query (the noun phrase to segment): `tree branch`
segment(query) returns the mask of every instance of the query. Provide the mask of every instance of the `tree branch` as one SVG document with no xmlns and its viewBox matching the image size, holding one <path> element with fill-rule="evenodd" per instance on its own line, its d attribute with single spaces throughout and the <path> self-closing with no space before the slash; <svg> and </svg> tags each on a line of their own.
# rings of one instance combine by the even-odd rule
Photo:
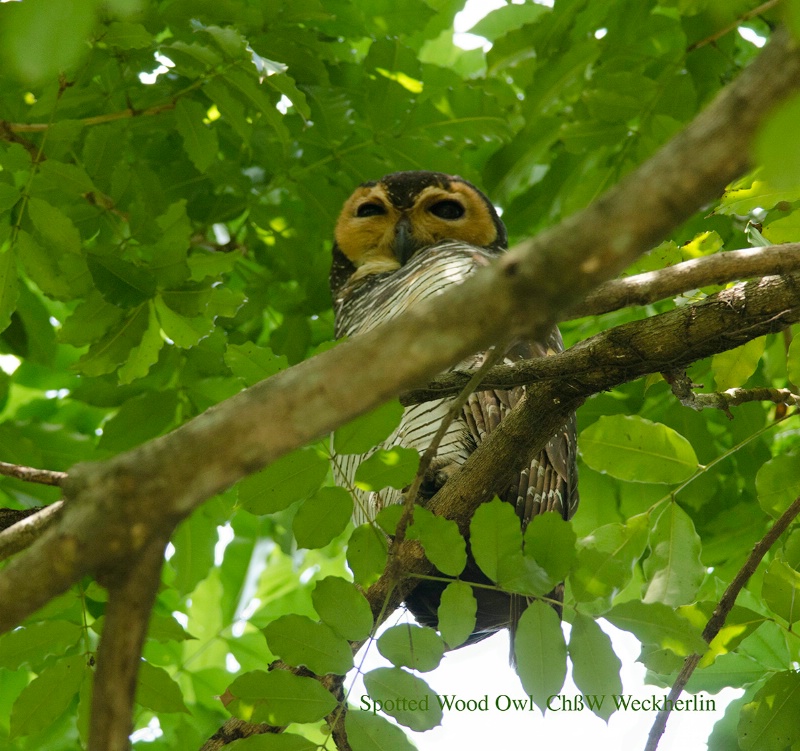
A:
<svg viewBox="0 0 800 751">
<path fill-rule="evenodd" d="M 88 751 L 130 751 L 129 736 L 132 730 L 132 713 L 142 650 L 150 619 L 152 606 L 160 583 L 165 549 L 168 538 L 155 537 L 150 541 L 120 578 L 108 585 L 110 595 L 98 652 L 97 669 L 93 685 L 90 733 Z"/>
<path fill-rule="evenodd" d="M 58 501 L 43 508 L 25 510 L 34 512 L 25 516 L 0 532 L 0 562 L 28 547 L 44 533 L 60 516 L 63 509 L 63 501 Z"/>
<path fill-rule="evenodd" d="M 682 262 L 666 268 L 604 283 L 587 296 L 585 300 L 569 310 L 563 320 L 592 315 L 597 315 L 633 305 L 646 305 L 702 287 L 769 275 L 786 273 L 800 269 L 800 243 L 789 243 L 774 246 L 728 251 Z"/>
<path fill-rule="evenodd" d="M 764 556 L 777 541 L 790 524 L 800 513 L 800 496 L 792 504 L 779 518 L 765 535 L 754 547 L 746 561 L 724 593 L 701 635 L 708 644 L 715 638 L 722 628 L 739 594 L 755 571 Z M 685 660 L 683 666 L 668 696 L 673 704 L 679 697 L 700 660 L 700 654 L 691 654 Z M 656 751 L 670 714 L 670 709 L 660 710 L 650 731 L 644 751 Z"/>
<path fill-rule="evenodd" d="M 743 278 L 785 274 L 800 269 L 800 242 L 782 245 L 732 251 L 687 261 L 659 271 L 649 272 L 602 284 L 581 303 L 567 311 L 562 320 L 605 313 L 632 305 L 645 305 L 708 285 L 729 283 Z M 477 389 L 508 389 L 548 377 L 559 377 L 561 374 L 547 375 L 554 363 L 550 358 L 509 365 L 496 366 L 488 371 Z M 473 375 L 473 371 L 450 371 L 438 376 L 425 387 L 404 393 L 400 401 L 406 406 L 447 396 L 459 392 Z"/>
<path fill-rule="evenodd" d="M 67 477 L 67 473 L 36 468 L 12 464 L 4 462 L 0 462 L 0 475 L 4 475 L 25 481 L 53 486 L 62 486 Z"/>
</svg>

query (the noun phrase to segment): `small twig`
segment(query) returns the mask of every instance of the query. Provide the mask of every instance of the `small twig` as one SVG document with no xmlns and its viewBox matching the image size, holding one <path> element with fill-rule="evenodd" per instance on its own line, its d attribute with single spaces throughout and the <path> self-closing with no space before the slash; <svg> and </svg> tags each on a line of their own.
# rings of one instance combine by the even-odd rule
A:
<svg viewBox="0 0 800 751">
<path fill-rule="evenodd" d="M 673 393 L 683 405 L 698 411 L 711 408 L 723 410 L 730 420 L 734 418 L 729 408 L 749 402 L 764 401 L 782 405 L 800 407 L 800 395 L 794 393 L 788 389 L 774 388 L 732 388 L 723 392 L 705 393 L 698 394 L 693 389 L 698 385 L 692 383 L 685 372 L 661 373 L 664 378 L 670 386 Z"/>
<path fill-rule="evenodd" d="M 28 547 L 44 533 L 59 517 L 64 505 L 63 501 L 57 501 L 18 521 L 0 532 L 0 562 Z"/>
<path fill-rule="evenodd" d="M 735 29 L 742 23 L 767 11 L 779 4 L 782 0 L 768 0 L 761 5 L 738 16 L 735 21 L 722 29 L 707 37 L 692 44 L 687 48 L 687 52 L 691 52 L 713 42 Z"/>
<path fill-rule="evenodd" d="M 54 486 L 62 486 L 68 475 L 64 472 L 46 470 L 3 462 L 0 462 L 0 475 L 4 475 L 25 481 Z"/>
<path fill-rule="evenodd" d="M 149 116 L 173 109 L 176 105 L 175 100 L 142 110 L 129 109 L 81 119 L 80 122 L 85 126 L 97 125 L 140 116 Z M 51 127 L 52 123 L 13 123 L 6 121 L 0 121 L 0 135 L 9 140 L 8 134 L 28 132 L 33 133 L 46 131 Z"/>
<path fill-rule="evenodd" d="M 788 527 L 791 522 L 800 514 L 800 497 L 798 497 L 773 525 L 764 536 L 754 547 L 746 561 L 724 593 L 701 635 L 708 644 L 718 635 L 740 592 L 756 570 L 764 556 Z M 673 706 L 685 687 L 700 660 L 700 655 L 694 654 L 687 656 L 682 668 L 668 696 L 667 707 Z M 670 714 L 669 708 L 659 712 L 650 731 L 644 751 L 656 751 Z"/>
</svg>

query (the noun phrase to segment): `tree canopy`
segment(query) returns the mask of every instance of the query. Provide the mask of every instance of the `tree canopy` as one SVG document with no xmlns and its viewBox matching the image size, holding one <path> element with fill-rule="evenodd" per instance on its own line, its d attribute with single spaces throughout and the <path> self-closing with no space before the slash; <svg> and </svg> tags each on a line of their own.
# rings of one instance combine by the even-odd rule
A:
<svg viewBox="0 0 800 751">
<path fill-rule="evenodd" d="M 800 379 L 798 246 L 800 225 L 800 55 L 779 25 L 800 33 L 798 0 L 562 0 L 502 5 L 469 30 L 484 41 L 471 51 L 457 45 L 453 26 L 465 0 L 160 0 L 24 0 L 0 4 L 0 427 L 0 522 L 0 683 L 0 745 L 7 750 L 124 749 L 131 728 L 158 727 L 149 749 L 213 749 L 233 740 L 236 749 L 407 749 L 411 743 L 397 726 L 345 698 L 354 654 L 431 564 L 455 577 L 464 569 L 466 529 L 479 565 L 499 587 L 540 597 L 565 578 L 569 645 L 552 608 L 536 601 L 522 618 L 520 683 L 540 709 L 562 687 L 568 661 L 584 694 L 619 693 L 619 665 L 598 617 L 636 635 L 652 683 L 711 695 L 726 685 L 746 689 L 709 738 L 709 749 L 792 749 L 800 745 L 800 643 L 792 627 L 800 618 L 800 447 L 795 418 Z M 499 208 L 516 251 L 420 319 L 336 346 L 328 281 L 333 225 L 344 200 L 357 184 L 405 168 L 459 174 L 482 188 Z M 488 371 L 483 385 L 528 384 L 529 397 L 499 434 L 412 522 L 399 506 L 382 516 L 378 527 L 351 528 L 352 489 L 334 486 L 331 463 L 379 444 L 395 427 L 405 404 L 464 389 L 468 374 L 431 378 L 472 350 L 558 320 L 569 351 L 548 361 Z M 394 665 L 365 675 L 366 689 L 401 726 L 425 731 L 443 714 L 423 676 L 468 635 L 474 600 L 467 585 L 454 581 L 443 597 L 439 629 L 394 626 L 370 644 Z M 581 507 L 571 523 L 544 514 L 523 533 L 509 505 L 469 492 L 474 476 L 498 482 L 578 405 Z M 413 451 L 380 451 L 358 470 L 361 487 L 403 487 L 414 481 L 419 462 Z M 411 341 L 422 342 L 420 363 L 404 356 Z M 428 710 L 395 705 L 429 697 Z M 623 282 L 588 291 L 624 270 Z M 436 347 L 438 332 L 464 333 Z"/>
</svg>

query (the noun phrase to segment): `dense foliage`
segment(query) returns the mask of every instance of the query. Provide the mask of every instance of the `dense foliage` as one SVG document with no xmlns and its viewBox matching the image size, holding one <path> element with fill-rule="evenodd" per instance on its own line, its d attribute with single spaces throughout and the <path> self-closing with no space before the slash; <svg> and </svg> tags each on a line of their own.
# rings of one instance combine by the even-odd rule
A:
<svg viewBox="0 0 800 751">
<path fill-rule="evenodd" d="M 453 21 L 464 0 L 232 0 L 202 3 L 194 0 L 27 0 L 0 5 L 0 322 L 4 372 L 0 374 L 0 460 L 66 472 L 76 461 L 101 460 L 159 436 L 247 386 L 332 345 L 333 329 L 327 278 L 333 221 L 354 184 L 403 168 L 457 173 L 483 187 L 501 209 L 513 241 L 528 237 L 588 204 L 670 138 L 755 56 L 782 8 L 753 16 L 758 0 L 557 0 L 553 9 L 533 3 L 505 5 L 471 29 L 492 44 L 466 52 L 453 43 Z M 572 524 L 542 516 L 525 533 L 528 579 L 519 581 L 520 531 L 512 509 L 496 501 L 481 508 L 472 541 L 477 560 L 497 582 L 542 594 L 567 575 L 565 618 L 573 624 L 568 648 L 552 608 L 531 606 L 519 632 L 528 645 L 519 666 L 523 686 L 540 706 L 562 686 L 568 651 L 578 686 L 585 694 L 615 692 L 619 664 L 593 617 L 600 616 L 638 636 L 653 682 L 668 686 L 688 653 L 705 652 L 688 689 L 711 693 L 726 685 L 747 688 L 710 739 L 710 749 L 730 749 L 738 729 L 741 747 L 783 749 L 799 742 L 800 644 L 791 627 L 800 617 L 800 527 L 784 536 L 751 581 L 708 651 L 698 634 L 753 544 L 800 491 L 797 426 L 772 404 L 750 403 L 735 409 L 733 421 L 720 411 L 693 412 L 677 402 L 664 381 L 657 376 L 595 396 L 579 411 L 582 507 Z M 349 580 L 368 586 L 384 569 L 384 540 L 372 530 L 348 528 L 352 499 L 331 483 L 331 448 L 323 442 L 290 455 L 214 499 L 181 525 L 174 537 L 141 666 L 136 727 L 158 720 L 162 733 L 151 749 L 197 748 L 231 713 L 253 722 L 290 723 L 316 747 L 322 718 L 336 703 L 314 680 L 265 670 L 276 656 L 320 674 L 347 672 L 354 663 L 345 639 L 364 639 L 373 624 L 365 600 Z M 105 591 L 88 580 L 38 612 L 24 627 L 0 637 L 0 745 L 9 751 L 72 749 L 85 740 L 93 653 L 103 624 Z M 778 112 L 761 142 L 762 165 L 636 265 L 640 271 L 733 248 L 800 239 L 796 101 Z M 435 669 L 445 644 L 460 644 L 469 631 L 470 592 L 457 583 L 446 594 L 441 630 L 386 631 L 376 646 L 394 664 L 365 677 L 372 698 L 424 697 L 430 689 L 414 672 Z M 689 375 L 707 390 L 800 383 L 800 351 L 788 330 L 696 364 Z M 463 566 L 464 542 L 444 521 L 419 512 L 413 529 L 440 570 L 457 575 Z M 387 436 L 400 415 L 395 403 L 337 432 L 335 451 L 358 454 Z M 567 345 L 624 321 L 669 309 L 711 292 L 709 288 L 651 306 L 563 324 Z M 415 473 L 416 456 L 387 451 L 363 467 L 358 481 L 372 487 L 403 487 Z M 407 740 L 385 721 L 350 712 L 347 725 L 353 750 L 407 747 Z M 59 490 L 3 477 L 2 505 L 21 509 L 55 501 Z M 429 712 L 396 712 L 400 724 L 424 730 L 440 720 L 434 701 Z"/>
</svg>

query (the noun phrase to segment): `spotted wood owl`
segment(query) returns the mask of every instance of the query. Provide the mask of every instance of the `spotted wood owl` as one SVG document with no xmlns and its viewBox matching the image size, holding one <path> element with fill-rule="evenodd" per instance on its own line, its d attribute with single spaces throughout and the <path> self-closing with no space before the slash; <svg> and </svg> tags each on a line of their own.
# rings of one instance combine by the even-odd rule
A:
<svg viewBox="0 0 800 751">
<path fill-rule="evenodd" d="M 358 335 L 402 314 L 417 303 L 460 283 L 504 252 L 507 246 L 507 232 L 492 203 L 479 189 L 460 177 L 425 170 L 391 173 L 378 181 L 362 183 L 345 203 L 336 225 L 330 281 L 333 296 L 337 337 Z M 509 487 L 495 489 L 499 497 L 513 505 L 524 529 L 534 515 L 553 510 L 569 520 L 578 506 L 575 421 L 574 414 L 533 460 L 520 457 L 520 470 Z M 471 394 L 461 413 L 450 425 L 424 480 L 419 502 L 429 499 L 468 458 L 523 396 L 524 387 L 503 390 L 482 390 Z M 406 407 L 398 428 L 379 448 L 401 446 L 425 452 L 449 408 L 452 397 Z M 490 588 L 472 587 L 478 603 L 476 626 L 467 645 L 506 627 L 513 630 L 529 599 Z M 405 602 L 420 624 L 437 627 L 439 599 L 447 581 L 422 581 Z M 403 492 L 389 488 L 376 492 L 355 491 L 355 524 L 371 521 L 384 506 L 403 502 Z M 541 341 L 516 341 L 504 354 L 506 364 L 563 351 L 561 335 L 556 327 Z M 356 468 L 368 455 L 337 457 L 336 472 L 341 483 L 352 488 Z M 460 578 L 471 583 L 492 584 L 471 558 Z M 460 369 L 476 368 L 484 361 L 485 353 L 478 353 L 456 366 Z M 559 586 L 552 596 L 560 600 L 563 588 Z"/>
</svg>

